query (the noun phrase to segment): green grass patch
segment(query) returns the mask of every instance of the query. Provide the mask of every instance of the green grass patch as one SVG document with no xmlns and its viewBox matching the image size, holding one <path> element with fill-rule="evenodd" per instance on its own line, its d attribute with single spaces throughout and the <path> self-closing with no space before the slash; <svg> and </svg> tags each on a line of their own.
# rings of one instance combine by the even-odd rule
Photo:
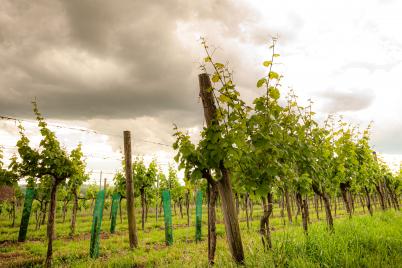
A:
<svg viewBox="0 0 402 268">
<path fill-rule="evenodd" d="M 373 217 L 366 215 L 357 215 L 350 219 L 343 217 L 335 219 L 335 233 L 329 233 L 323 220 L 325 216 L 320 214 L 321 222 L 311 213 L 313 224 L 309 225 L 309 235 L 305 236 L 301 227 L 301 218 L 294 225 L 284 224 L 277 207 L 274 213 L 274 217 L 271 221 L 273 228 L 272 236 L 273 250 L 263 251 L 258 229 L 261 210 L 256 206 L 254 213 L 254 220 L 248 230 L 242 211 L 240 216 L 242 220 L 240 224 L 246 259 L 245 267 L 402 267 L 402 213 L 393 211 L 376 212 Z M 203 208 L 202 242 L 195 244 L 195 230 L 194 221 L 195 213 L 191 215 L 191 227 L 186 227 L 187 219 L 178 215 L 173 215 L 173 225 L 174 245 L 166 247 L 162 216 L 157 222 L 154 216 L 150 214 L 144 231 L 138 229 L 139 249 L 130 250 L 128 241 L 127 222 L 125 216 L 122 223 L 118 220 L 115 234 L 109 234 L 110 223 L 108 210 L 104 212 L 100 248 L 100 257 L 95 260 L 89 258 L 91 215 L 88 211 L 79 214 L 77 222 L 77 235 L 73 238 L 69 238 L 69 214 L 63 224 L 59 212 L 57 216 L 56 233 L 57 238 L 54 242 L 54 263 L 56 267 L 196 267 L 207 267 L 207 243 L 206 208 Z M 15 242 L 18 236 L 18 227 L 10 227 L 11 220 L 1 214 L 0 219 L 0 267 L 40 267 L 46 254 L 46 226 L 41 226 L 40 230 L 35 230 L 35 219 L 31 218 L 26 242 L 22 243 Z M 218 209 L 216 267 L 238 267 L 232 260 L 227 246 L 222 216 Z M 141 226 L 139 214 L 137 216 L 137 227 Z M 340 210 L 338 215 L 345 215 Z"/>
</svg>

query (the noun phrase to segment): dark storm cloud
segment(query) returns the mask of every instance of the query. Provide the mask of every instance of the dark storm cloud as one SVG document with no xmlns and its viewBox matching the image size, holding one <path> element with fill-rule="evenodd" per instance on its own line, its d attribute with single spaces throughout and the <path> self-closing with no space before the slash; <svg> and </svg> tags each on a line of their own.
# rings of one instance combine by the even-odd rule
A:
<svg viewBox="0 0 402 268">
<path fill-rule="evenodd" d="M 371 90 L 352 90 L 344 92 L 340 91 L 331 90 L 327 90 L 326 92 L 319 94 L 326 99 L 326 104 L 322 108 L 325 112 L 333 113 L 349 111 L 355 111 L 362 110 L 369 107 L 374 100 L 375 96 Z"/>
<path fill-rule="evenodd" d="M 44 1 L 2 1 L 0 15 L 0 113 L 17 116 L 31 116 L 30 101 L 36 97 L 46 117 L 58 119 L 125 118 L 134 118 L 142 116 L 169 117 L 170 122 L 181 116 L 186 125 L 199 120 L 200 108 L 197 104 L 197 77 L 198 67 L 191 55 L 180 43 L 176 32 L 178 21 L 195 20 L 204 20 L 215 21 L 222 27 L 224 35 L 235 37 L 239 30 L 239 23 L 253 15 L 246 7 L 227 1 L 201 1 L 193 2 L 177 0 L 173 1 L 121 1 L 117 2 L 88 0 Z"/>
</svg>

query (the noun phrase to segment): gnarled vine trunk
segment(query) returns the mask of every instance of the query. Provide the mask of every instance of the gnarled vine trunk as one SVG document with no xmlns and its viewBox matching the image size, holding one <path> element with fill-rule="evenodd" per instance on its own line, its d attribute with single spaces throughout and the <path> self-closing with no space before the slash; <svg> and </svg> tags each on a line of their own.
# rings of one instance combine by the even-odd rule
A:
<svg viewBox="0 0 402 268">
<path fill-rule="evenodd" d="M 285 210 L 284 206 L 285 208 L 284 202 L 285 204 L 284 192 L 282 191 L 281 197 L 279 201 L 280 207 L 280 215 L 283 222 L 283 225 L 286 225 L 286 223 L 284 215 L 284 208 Z"/>
<path fill-rule="evenodd" d="M 319 213 L 319 206 L 318 201 L 319 197 L 318 194 L 315 193 L 314 196 L 314 206 L 316 214 L 317 220 L 320 220 Z"/>
<path fill-rule="evenodd" d="M 305 215 L 306 219 L 306 222 L 309 224 L 311 224 L 309 212 L 309 200 L 307 194 L 304 200 L 303 198 L 303 203 L 304 207 L 302 207 L 304 210 Z"/>
<path fill-rule="evenodd" d="M 156 199 L 155 204 L 155 217 L 157 223 L 158 221 L 158 202 Z"/>
<path fill-rule="evenodd" d="M 381 188 L 379 184 L 378 183 L 375 187 L 379 195 L 380 203 L 382 210 L 385 210 L 386 208 L 386 203 L 384 199 L 384 195 Z"/>
<path fill-rule="evenodd" d="M 240 207 L 239 201 L 239 197 L 238 193 L 235 193 L 235 198 L 236 210 L 238 216 L 239 214 L 240 210 L 239 206 Z"/>
<path fill-rule="evenodd" d="M 347 213 L 349 214 L 349 218 L 353 217 L 352 216 L 352 213 L 351 208 L 350 199 L 348 195 L 348 188 L 347 183 L 340 183 L 340 187 L 342 196 L 345 206 Z"/>
<path fill-rule="evenodd" d="M 369 192 L 367 187 L 365 185 L 364 190 L 365 188 L 366 197 L 367 207 L 371 216 L 373 215 L 373 210 L 371 205 L 370 196 Z"/>
<path fill-rule="evenodd" d="M 12 211 L 12 225 L 10 226 L 15 227 L 16 215 L 16 199 L 14 196 L 12 203 L 13 204 Z"/>
<path fill-rule="evenodd" d="M 182 203 L 182 198 L 180 198 L 178 202 L 179 203 L 179 207 L 180 217 L 183 218 L 183 214 Z"/>
<path fill-rule="evenodd" d="M 262 198 L 263 210 L 263 214 L 260 220 L 260 231 L 262 242 L 264 249 L 268 248 L 272 249 L 271 233 L 270 230 L 269 217 L 271 216 L 273 208 L 272 197 L 272 193 L 268 193 L 267 198 L 263 197 Z"/>
<path fill-rule="evenodd" d="M 245 202 L 246 217 L 247 227 L 248 231 L 250 227 L 249 222 L 249 203 L 248 205 L 249 201 L 249 195 L 250 194 L 246 193 L 244 202 Z"/>
<path fill-rule="evenodd" d="M 44 207 L 42 211 L 42 216 L 41 225 L 45 224 L 47 211 L 48 201 L 45 201 L 44 203 Z"/>
<path fill-rule="evenodd" d="M 249 198 L 251 197 L 248 198 L 249 202 L 250 214 L 250 219 L 252 223 L 253 220 L 253 201 Z"/>
<path fill-rule="evenodd" d="M 306 199 L 303 199 L 301 193 L 297 192 L 296 195 L 296 200 L 301 211 L 302 217 L 302 223 L 304 232 L 307 236 L 308 232 L 308 212 L 307 203 Z"/>
<path fill-rule="evenodd" d="M 315 194 L 315 200 L 318 200 L 318 197 L 322 198 L 324 202 L 324 205 L 326 214 L 326 218 L 328 229 L 332 232 L 334 231 L 333 220 L 331 209 L 331 203 L 329 195 L 326 192 L 326 191 L 318 187 L 318 185 L 313 183 L 312 187 Z M 317 218 L 318 216 L 318 202 L 317 205 L 317 209 L 316 207 L 317 213 Z"/>
<path fill-rule="evenodd" d="M 267 220 L 269 215 L 268 214 L 268 208 L 267 201 L 265 196 L 263 196 L 262 198 L 261 196 L 262 202 L 263 213 L 260 219 L 260 231 L 261 239 L 263 246 L 264 249 L 266 249 L 267 231 L 266 233 Z"/>
<path fill-rule="evenodd" d="M 359 196 L 360 203 L 364 213 L 365 213 L 365 207 L 362 196 L 361 195 L 360 193 Z"/>
<path fill-rule="evenodd" d="M 326 215 L 327 224 L 330 231 L 334 231 L 333 220 L 333 219 L 331 211 L 331 204 L 330 199 L 328 194 L 324 192 L 321 196 L 324 202 L 324 204 Z"/>
<path fill-rule="evenodd" d="M 70 237 L 73 237 L 75 233 L 76 218 L 78 207 L 78 195 L 75 190 L 74 192 L 73 190 L 73 194 L 74 200 L 73 207 L 71 220 L 70 233 Z"/>
<path fill-rule="evenodd" d="M 207 193 L 208 203 L 208 260 L 210 265 L 214 265 L 214 260 L 216 248 L 216 241 L 217 237 L 216 230 L 216 202 L 218 194 L 218 191 L 216 183 L 212 181 L 211 181 L 209 182 L 208 183 Z"/>
<path fill-rule="evenodd" d="M 386 186 L 389 192 L 390 198 L 394 207 L 395 210 L 399 211 L 400 207 L 399 209 L 399 204 L 397 196 L 396 191 L 389 186 L 387 183 Z"/>
<path fill-rule="evenodd" d="M 54 177 L 51 189 L 50 203 L 50 207 L 48 215 L 47 232 L 48 246 L 47 251 L 47 255 L 45 263 L 45 267 L 51 267 L 52 265 L 53 242 L 54 234 L 55 210 L 56 212 L 56 199 L 57 187 L 59 183 L 60 180 L 55 179 Z"/>
<path fill-rule="evenodd" d="M 190 208 L 189 209 L 190 205 L 190 202 L 189 197 L 190 193 L 188 189 L 185 196 L 186 203 L 186 207 L 187 223 L 188 228 L 190 225 L 190 214 L 189 216 L 190 212 L 189 214 Z"/>
<path fill-rule="evenodd" d="M 149 209 L 148 199 L 146 193 L 145 195 L 145 222 L 147 222 Z"/>
<path fill-rule="evenodd" d="M 66 216 L 67 212 L 67 209 L 69 201 L 68 200 L 64 200 L 63 204 L 62 215 L 62 221 L 64 224 Z"/>
<path fill-rule="evenodd" d="M 143 231 L 144 231 L 145 225 L 145 190 L 144 188 L 140 188 L 141 202 L 142 211 L 141 216 L 141 226 Z"/>
<path fill-rule="evenodd" d="M 292 224 L 292 214 L 290 202 L 289 193 L 286 187 L 285 189 L 285 198 L 287 214 L 289 223 Z"/>
</svg>

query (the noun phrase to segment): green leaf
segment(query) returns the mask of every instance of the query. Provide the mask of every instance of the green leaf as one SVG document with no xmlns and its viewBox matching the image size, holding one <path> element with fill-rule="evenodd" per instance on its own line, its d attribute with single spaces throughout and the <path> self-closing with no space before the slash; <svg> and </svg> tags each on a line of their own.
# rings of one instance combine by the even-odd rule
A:
<svg viewBox="0 0 402 268">
<path fill-rule="evenodd" d="M 195 170 L 191 173 L 191 178 L 193 181 L 197 181 L 201 179 L 202 178 L 202 174 L 200 170 L 197 169 Z"/>
<path fill-rule="evenodd" d="M 222 102 L 227 103 L 231 101 L 231 99 L 227 96 L 223 94 L 222 93 L 219 97 L 219 100 Z"/>
<path fill-rule="evenodd" d="M 220 63 L 216 63 L 214 64 L 217 69 L 221 69 L 224 68 L 224 64 Z"/>
<path fill-rule="evenodd" d="M 273 57 L 279 57 L 281 55 L 279 54 L 273 54 Z"/>
<path fill-rule="evenodd" d="M 206 57 L 204 58 L 204 62 L 208 63 L 206 62 L 211 62 L 211 58 L 209 57 Z"/>
<path fill-rule="evenodd" d="M 279 74 L 275 72 L 271 71 L 269 74 L 269 78 L 272 79 L 279 79 Z"/>
<path fill-rule="evenodd" d="M 262 87 L 266 82 L 266 78 L 261 78 L 263 79 L 258 80 L 257 85 L 258 88 Z"/>
<path fill-rule="evenodd" d="M 271 65 L 272 65 L 272 61 L 264 61 L 263 64 L 263 66 L 268 67 Z"/>
<path fill-rule="evenodd" d="M 279 90 L 275 87 L 270 87 L 269 90 L 269 96 L 276 100 L 280 98 L 280 94 Z"/>
<path fill-rule="evenodd" d="M 214 82 L 215 83 L 219 81 L 220 79 L 220 77 L 218 73 L 216 73 L 212 76 L 212 80 L 211 78 L 212 82 Z"/>
</svg>

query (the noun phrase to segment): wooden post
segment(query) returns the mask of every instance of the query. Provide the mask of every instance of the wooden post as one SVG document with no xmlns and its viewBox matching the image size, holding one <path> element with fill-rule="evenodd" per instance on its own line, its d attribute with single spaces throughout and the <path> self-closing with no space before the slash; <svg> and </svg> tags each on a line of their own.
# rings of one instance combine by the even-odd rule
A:
<svg viewBox="0 0 402 268">
<path fill-rule="evenodd" d="M 134 192 L 132 178 L 132 170 L 131 147 L 131 135 L 130 131 L 124 131 L 124 142 L 125 164 L 126 188 L 127 211 L 128 217 L 128 222 L 129 238 L 130 248 L 138 247 L 138 242 L 136 228 L 135 212 L 134 201 Z"/>
<path fill-rule="evenodd" d="M 241 264 L 244 263 L 244 254 L 241 237 L 237 213 L 230 178 L 230 172 L 224 165 L 223 160 L 219 164 L 219 169 L 223 177 L 217 182 L 217 186 L 221 199 L 222 210 L 224 219 L 227 241 L 233 258 L 236 262 Z M 208 127 L 219 123 L 216 119 L 216 108 L 211 90 L 211 82 L 207 73 L 201 73 L 199 77 L 200 96 L 202 100 L 205 120 Z"/>
</svg>

